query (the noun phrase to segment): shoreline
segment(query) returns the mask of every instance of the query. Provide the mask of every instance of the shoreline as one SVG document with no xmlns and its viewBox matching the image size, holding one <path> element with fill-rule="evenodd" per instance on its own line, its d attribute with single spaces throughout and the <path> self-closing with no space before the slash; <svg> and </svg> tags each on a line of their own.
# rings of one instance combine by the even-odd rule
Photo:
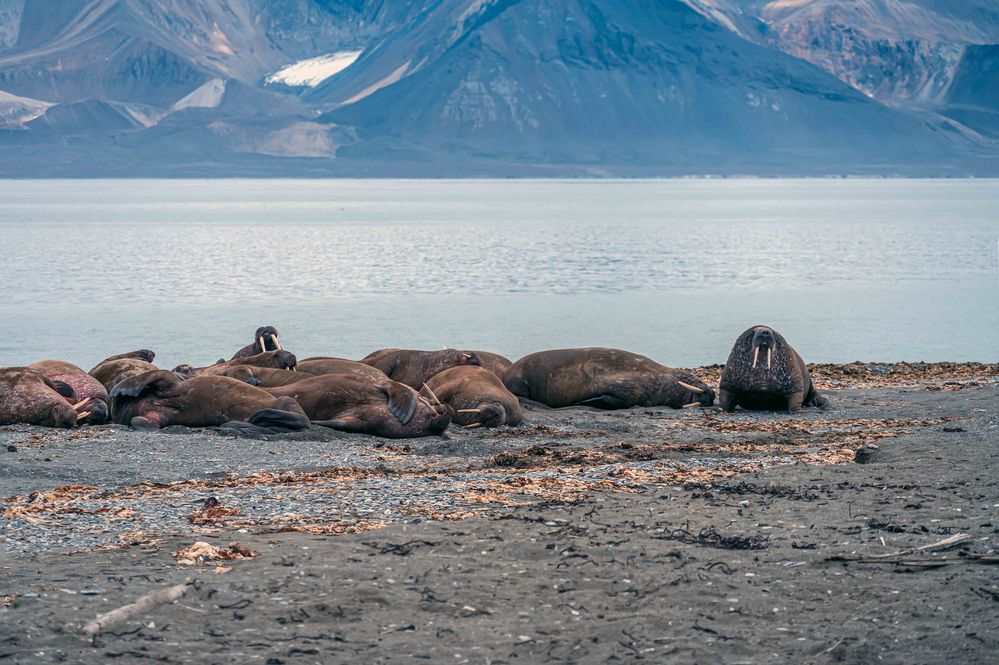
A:
<svg viewBox="0 0 999 665">
<path fill-rule="evenodd" d="M 830 391 L 833 410 L 785 414 L 656 409 L 528 411 L 524 427 L 449 432 L 446 438 L 388 441 L 329 432 L 243 440 L 190 430 L 141 434 L 114 427 L 59 432 L 0 427 L 0 499 L 5 527 L 0 573 L 0 650 L 14 662 L 98 662 L 118 653 L 181 662 L 210 652 L 213 662 L 383 662 L 421 658 L 459 662 L 662 660 L 681 662 L 988 662 L 999 645 L 999 568 L 975 559 L 995 551 L 999 531 L 999 383 L 995 365 L 819 366 L 815 381 L 854 387 Z M 87 645 L 76 631 L 98 614 L 192 577 L 197 582 L 182 601 L 112 628 Z M 198 540 L 224 548 L 235 541 L 260 556 L 187 566 L 172 556 Z M 969 535 L 958 547 L 918 555 L 930 564 L 867 564 L 851 560 L 929 545 L 960 532 Z"/>
</svg>

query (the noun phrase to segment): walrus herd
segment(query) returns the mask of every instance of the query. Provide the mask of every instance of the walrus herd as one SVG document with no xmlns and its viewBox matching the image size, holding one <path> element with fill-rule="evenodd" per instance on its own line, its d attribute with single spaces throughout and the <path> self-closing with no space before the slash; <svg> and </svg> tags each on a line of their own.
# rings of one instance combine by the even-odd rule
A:
<svg viewBox="0 0 999 665">
<path fill-rule="evenodd" d="M 641 355 L 617 349 L 597 347 L 551 350 L 531 354 L 514 362 L 492 352 L 451 349 L 432 351 L 382 348 L 357 361 L 334 357 L 313 357 L 300 361 L 281 345 L 279 332 L 269 325 L 256 330 L 252 342 L 216 364 L 200 368 L 185 364 L 168 371 L 153 364 L 155 353 L 148 348 L 108 357 L 88 372 L 62 360 L 44 360 L 22 367 L 0 368 L 0 425 L 23 424 L 67 428 L 111 422 L 149 431 L 175 425 L 268 433 L 294 432 L 316 426 L 389 438 L 409 438 L 443 433 L 452 423 L 468 428 L 522 424 L 522 402 L 549 408 L 709 407 L 715 404 L 716 391 L 691 373 L 665 366 Z M 830 402 L 816 392 L 803 359 L 780 334 L 766 326 L 753 326 L 738 337 L 723 370 L 717 397 L 722 409 L 798 410 L 805 406 L 825 409 Z"/>
</svg>

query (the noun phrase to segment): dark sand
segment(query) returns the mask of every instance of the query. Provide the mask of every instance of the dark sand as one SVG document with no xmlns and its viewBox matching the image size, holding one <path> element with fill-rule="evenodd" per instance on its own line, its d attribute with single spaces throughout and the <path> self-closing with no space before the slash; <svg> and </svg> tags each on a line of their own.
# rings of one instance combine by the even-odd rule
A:
<svg viewBox="0 0 999 665">
<path fill-rule="evenodd" d="M 0 525 L 0 662 L 207 662 L 232 663 L 406 662 L 501 663 L 531 662 L 866 663 L 992 663 L 999 651 L 999 568 L 995 554 L 999 528 L 999 389 L 995 367 L 847 366 L 817 371 L 836 408 L 794 415 L 640 409 L 618 412 L 528 410 L 523 428 L 449 431 L 447 437 L 390 442 L 323 431 L 259 441 L 188 430 L 147 434 L 115 427 L 58 432 L 26 427 L 0 428 Z M 98 615 L 150 592 L 192 581 L 185 598 L 84 640 L 79 629 Z M 236 541 L 259 556 L 184 566 L 172 555 L 197 541 L 223 546 Z M 936 543 L 957 533 L 968 536 L 953 547 L 910 552 L 896 560 L 855 561 Z M 222 506 L 201 511 L 213 496 Z"/>
</svg>

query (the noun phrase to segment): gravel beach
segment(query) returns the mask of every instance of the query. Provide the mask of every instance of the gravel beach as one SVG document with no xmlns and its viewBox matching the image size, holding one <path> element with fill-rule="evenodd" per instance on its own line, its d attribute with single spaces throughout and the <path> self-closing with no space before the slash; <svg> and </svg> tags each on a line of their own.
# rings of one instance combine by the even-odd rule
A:
<svg viewBox="0 0 999 665">
<path fill-rule="evenodd" d="M 832 410 L 784 414 L 638 408 L 620 411 L 526 409 L 524 426 L 492 430 L 451 428 L 444 437 L 391 441 L 318 429 L 288 435 L 252 438 L 179 428 L 144 434 L 117 426 L 59 431 L 17 426 L 0 429 L 0 662 L 96 662 L 112 659 L 226 663 L 413 662 L 494 663 L 538 662 L 859 663 L 988 663 L 999 649 L 999 365 L 860 364 L 812 367 L 817 386 L 833 401 Z M 85 635 L 82 627 L 98 616 L 151 593 L 182 584 L 183 598 Z M 717 382 L 718 366 L 692 370 Z"/>
</svg>

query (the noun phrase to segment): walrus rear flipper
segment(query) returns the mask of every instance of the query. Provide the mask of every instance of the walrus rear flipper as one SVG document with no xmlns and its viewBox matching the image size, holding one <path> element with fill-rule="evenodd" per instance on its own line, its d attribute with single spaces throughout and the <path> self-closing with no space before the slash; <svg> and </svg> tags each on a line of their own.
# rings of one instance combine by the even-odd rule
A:
<svg viewBox="0 0 999 665">
<path fill-rule="evenodd" d="M 365 423 L 360 419 L 354 416 L 349 416 L 341 418 L 329 420 L 317 421 L 312 421 L 312 424 L 340 431 L 358 433 L 366 433 L 366 428 Z"/>
<path fill-rule="evenodd" d="M 266 408 L 255 412 L 249 416 L 248 423 L 255 426 L 282 432 L 289 432 L 309 429 L 310 423 L 307 417 L 299 413 L 270 408 Z"/>
<path fill-rule="evenodd" d="M 602 409 L 611 410 L 627 408 L 632 405 L 617 397 L 612 395 L 603 394 L 595 397 L 580 401 L 578 404 L 581 406 L 587 406 Z"/>
<path fill-rule="evenodd" d="M 46 377 L 46 382 L 50 384 L 52 388 L 56 390 L 64 398 L 71 399 L 76 397 L 75 391 L 72 386 L 62 381 L 47 379 Z"/>
<path fill-rule="evenodd" d="M 176 385 L 182 380 L 175 373 L 163 370 L 156 370 L 137 375 L 124 380 L 115 385 L 111 392 L 112 399 L 125 398 L 137 398 L 148 393 L 160 395 Z"/>
<path fill-rule="evenodd" d="M 417 408 L 417 399 L 415 393 L 411 390 L 399 384 L 393 384 L 388 386 L 384 389 L 388 399 L 387 409 L 404 425 L 408 424 L 412 418 Z"/>
<path fill-rule="evenodd" d="M 815 407 L 824 410 L 830 406 L 830 401 L 813 389 L 812 394 L 805 400 L 805 405 Z"/>
</svg>

